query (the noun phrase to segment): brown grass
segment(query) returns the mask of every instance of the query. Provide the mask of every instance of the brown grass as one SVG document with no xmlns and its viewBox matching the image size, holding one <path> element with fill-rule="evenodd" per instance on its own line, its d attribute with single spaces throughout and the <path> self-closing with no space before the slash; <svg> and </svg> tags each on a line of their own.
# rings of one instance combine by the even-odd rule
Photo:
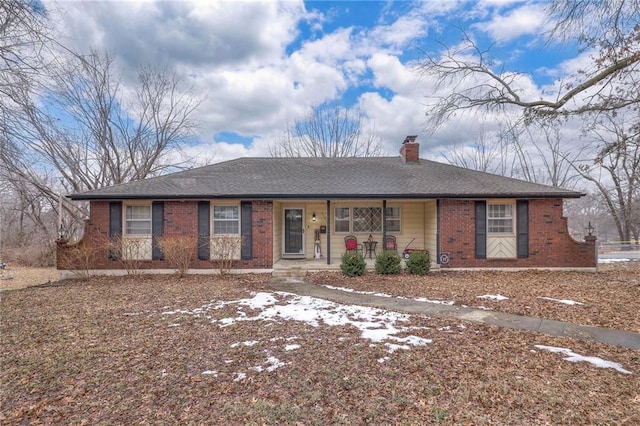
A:
<svg viewBox="0 0 640 426">
<path fill-rule="evenodd" d="M 230 306 L 196 315 L 162 315 L 166 310 L 195 309 L 212 302 L 247 297 L 252 291 L 269 291 L 266 275 L 233 275 L 226 278 L 208 276 L 150 276 L 80 279 L 3 293 L 0 305 L 0 424 L 8 424 L 390 424 L 640 424 L 640 355 L 635 351 L 610 346 L 437 318 L 411 317 L 410 324 L 422 328 L 423 337 L 433 338 L 433 344 L 392 353 L 386 363 L 377 362 L 386 353 L 384 347 L 362 339 L 358 330 L 348 326 L 311 326 L 292 321 L 245 321 L 223 328 L 211 320 L 237 316 L 237 307 Z M 601 274 L 536 273 L 516 274 L 483 273 L 465 274 L 434 274 L 414 280 L 407 275 L 378 281 L 371 277 L 332 283 L 364 288 L 373 280 L 388 293 L 447 298 L 457 294 L 463 301 L 484 290 L 507 294 L 514 300 L 525 300 L 536 292 L 524 288 L 539 283 L 539 289 L 563 288 L 561 293 L 548 296 L 586 300 L 598 309 L 617 300 L 622 288 L 638 279 L 637 272 L 605 273 L 602 280 L 617 290 L 600 302 L 592 284 Z M 535 350 L 535 344 L 567 347 L 578 353 L 621 363 L 632 375 L 563 360 L 561 355 Z M 261 364 L 271 354 L 287 364 L 271 372 L 254 372 L 249 367 Z M 627 310 L 630 322 L 637 321 L 640 297 Z M 301 345 L 296 351 L 283 350 L 288 341 Z M 260 342 L 254 346 L 233 345 L 250 339 Z M 235 381 L 238 371 L 248 372 L 245 380 Z M 571 311 L 577 307 L 559 305 L 559 311 Z M 201 374 L 207 370 L 216 370 L 217 376 Z M 516 282 L 524 283 L 518 294 Z M 551 312 L 538 307 L 536 312 Z"/>
</svg>

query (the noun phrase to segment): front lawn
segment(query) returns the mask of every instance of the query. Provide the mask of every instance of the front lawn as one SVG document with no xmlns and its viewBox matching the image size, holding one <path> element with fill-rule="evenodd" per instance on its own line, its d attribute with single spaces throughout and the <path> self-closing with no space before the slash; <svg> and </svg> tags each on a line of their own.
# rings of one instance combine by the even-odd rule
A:
<svg viewBox="0 0 640 426">
<path fill-rule="evenodd" d="M 640 423 L 640 354 L 636 351 L 571 339 L 563 339 L 452 320 L 411 316 L 271 292 L 266 275 L 244 275 L 227 278 L 151 276 L 76 280 L 2 293 L 0 304 L 0 423 L 5 424 L 159 424 L 530 424 Z M 341 281 L 340 275 L 316 274 L 310 278 L 322 283 L 401 296 L 448 300 L 471 306 L 509 310 L 532 305 L 530 314 L 575 315 L 571 310 L 586 309 L 598 324 L 605 321 L 596 314 L 607 309 L 615 318 L 613 324 L 632 324 L 624 328 L 637 331 L 639 305 L 637 272 L 627 271 L 614 277 L 627 285 L 628 297 L 622 295 L 624 284 L 613 290 L 614 276 L 608 276 L 610 298 L 587 289 L 599 274 L 580 274 L 567 286 L 564 273 L 529 273 L 508 275 L 492 273 L 433 274 L 421 279 L 404 276 Z M 579 301 L 586 305 L 573 305 L 540 298 L 538 304 L 554 306 L 553 312 L 535 306 L 536 296 Z M 567 354 L 553 352 L 544 346 L 567 349 L 586 357 L 567 361 Z M 479 299 L 487 294 L 508 296 L 508 300 Z M 624 304 L 626 310 L 606 308 L 608 302 Z M 554 282 L 563 291 L 551 292 L 546 283 Z M 496 282 L 521 282 L 521 292 L 516 284 L 500 286 Z M 530 290 L 536 284 L 541 293 Z"/>
</svg>

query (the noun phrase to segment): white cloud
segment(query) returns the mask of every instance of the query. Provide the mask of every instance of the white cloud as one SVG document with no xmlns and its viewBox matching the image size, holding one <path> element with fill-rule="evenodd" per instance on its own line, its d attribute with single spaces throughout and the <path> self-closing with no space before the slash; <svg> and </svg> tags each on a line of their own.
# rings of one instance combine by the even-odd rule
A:
<svg viewBox="0 0 640 426">
<path fill-rule="evenodd" d="M 489 22 L 476 23 L 472 27 L 480 31 L 487 32 L 496 42 L 504 42 L 512 40 L 521 36 L 530 34 L 537 35 L 542 32 L 546 21 L 545 5 L 542 3 L 536 3 L 525 5 L 511 10 L 505 15 L 495 14 Z"/>
</svg>

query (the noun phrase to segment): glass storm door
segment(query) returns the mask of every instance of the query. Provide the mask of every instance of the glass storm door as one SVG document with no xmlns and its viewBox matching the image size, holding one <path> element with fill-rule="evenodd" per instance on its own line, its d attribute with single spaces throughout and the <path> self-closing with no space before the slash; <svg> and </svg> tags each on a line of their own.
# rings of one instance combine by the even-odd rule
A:
<svg viewBox="0 0 640 426">
<path fill-rule="evenodd" d="M 299 208 L 284 208 L 284 254 L 304 254 L 304 237 L 303 214 L 303 209 Z"/>
</svg>

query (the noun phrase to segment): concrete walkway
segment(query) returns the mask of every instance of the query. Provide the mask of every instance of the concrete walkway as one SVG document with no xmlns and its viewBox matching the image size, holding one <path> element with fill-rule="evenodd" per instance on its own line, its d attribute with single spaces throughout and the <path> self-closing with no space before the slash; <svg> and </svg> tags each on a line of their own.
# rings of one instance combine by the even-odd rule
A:
<svg viewBox="0 0 640 426">
<path fill-rule="evenodd" d="M 297 278 L 272 278 L 269 283 L 274 290 L 329 300 L 338 303 L 375 307 L 399 312 L 453 318 L 514 329 L 534 332 L 563 337 L 567 337 L 619 346 L 632 349 L 640 349 L 640 334 L 631 332 L 599 327 L 588 326 L 553 320 L 518 315 L 494 311 L 489 311 L 417 301 L 410 299 L 403 299 L 350 292 L 332 289 L 316 285 Z"/>
</svg>

